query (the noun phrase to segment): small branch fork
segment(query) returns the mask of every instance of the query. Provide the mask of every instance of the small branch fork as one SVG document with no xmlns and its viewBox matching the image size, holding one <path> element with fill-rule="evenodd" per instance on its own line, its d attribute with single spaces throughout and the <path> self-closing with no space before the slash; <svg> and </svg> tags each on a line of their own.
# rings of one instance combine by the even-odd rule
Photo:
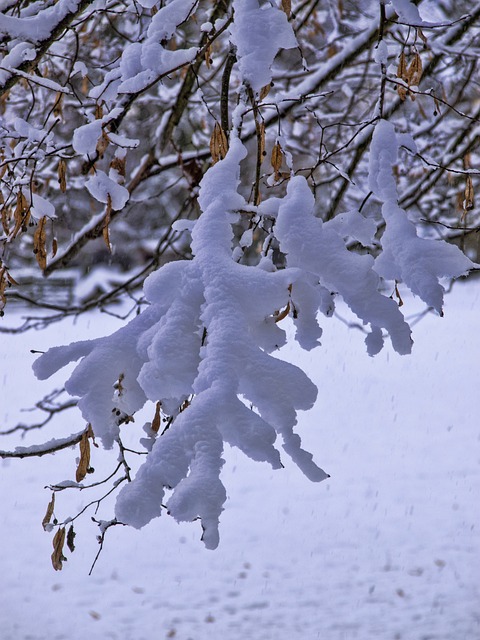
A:
<svg viewBox="0 0 480 640">
<path fill-rule="evenodd" d="M 21 423 L 9 429 L 0 430 L 0 436 L 10 435 L 17 432 L 22 432 L 22 436 L 31 431 L 40 429 L 49 423 L 53 418 L 57 414 L 74 407 L 78 404 L 76 399 L 71 399 L 61 403 L 56 403 L 55 400 L 66 390 L 62 389 L 55 389 L 41 400 L 37 402 L 33 408 L 27 410 L 25 411 L 30 411 L 40 410 L 48 414 L 43 421 L 28 425 Z"/>
</svg>

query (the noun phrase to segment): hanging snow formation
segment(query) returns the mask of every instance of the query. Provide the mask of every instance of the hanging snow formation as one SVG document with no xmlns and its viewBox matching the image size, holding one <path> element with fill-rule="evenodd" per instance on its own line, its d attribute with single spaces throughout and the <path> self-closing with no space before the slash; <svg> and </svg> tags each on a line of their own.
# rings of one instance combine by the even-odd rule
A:
<svg viewBox="0 0 480 640">
<path fill-rule="evenodd" d="M 108 449 L 119 435 L 122 417 L 134 414 L 149 400 L 160 404 L 164 416 L 174 418 L 169 429 L 161 436 L 149 431 L 148 454 L 136 477 L 119 492 L 116 508 L 117 520 L 139 528 L 161 514 L 168 490 L 167 511 L 180 522 L 201 519 L 206 547 L 215 548 L 219 541 L 218 527 L 226 493 L 220 478 L 224 442 L 239 448 L 251 459 L 268 462 L 275 469 L 282 467 L 279 445 L 313 482 L 329 477 L 303 448 L 295 430 L 298 411 L 312 408 L 318 391 L 302 370 L 271 355 L 286 343 L 286 334 L 277 321 L 289 314 L 296 328 L 295 338 L 305 350 L 317 347 L 322 332 L 317 315 L 331 316 L 338 295 L 370 330 L 366 343 L 370 356 L 382 349 L 385 331 L 398 354 L 409 354 L 412 344 L 410 329 L 395 301 L 385 294 L 385 281 L 401 281 L 441 314 L 444 294 L 438 278 L 462 276 L 474 265 L 456 247 L 420 238 L 400 206 L 393 171 L 400 144 L 406 144 L 388 121 L 377 121 L 370 151 L 370 189 L 383 204 L 384 230 L 379 258 L 352 252 L 347 245 L 352 237 L 368 248 L 378 228 L 355 210 L 324 223 L 314 215 L 314 198 L 306 179 L 292 172 L 284 198 L 269 198 L 255 208 L 256 220 L 269 219 L 272 243 L 285 257 L 284 268 L 276 268 L 269 249 L 257 265 L 240 264 L 232 245 L 234 225 L 246 209 L 253 210 L 240 193 L 240 167 L 248 152 L 237 131 L 247 108 L 244 85 L 257 92 L 272 80 L 271 66 L 279 49 L 295 47 L 294 33 L 284 13 L 271 5 L 262 8 L 256 0 L 235 2 L 235 17 L 230 29 L 242 81 L 227 156 L 209 169 L 202 180 L 198 198 L 202 214 L 192 229 L 192 259 L 167 264 L 149 277 L 143 288 L 149 307 L 112 336 L 50 349 L 33 366 L 37 377 L 44 379 L 71 361 L 81 360 L 66 384 L 67 391 L 78 398 L 83 416 Z M 144 44 L 126 48 L 116 80 L 109 78 L 108 91 L 129 91 L 162 70 L 151 67 L 152 51 L 159 52 L 161 31 L 153 27 Z M 93 196 L 104 202 L 108 194 L 124 204 L 125 189 L 100 172 L 87 185 Z M 87 153 L 95 146 L 101 129 L 94 123 L 77 130 L 75 149 Z M 157 13 L 171 11 L 173 29 L 191 3 L 172 1 Z"/>
</svg>

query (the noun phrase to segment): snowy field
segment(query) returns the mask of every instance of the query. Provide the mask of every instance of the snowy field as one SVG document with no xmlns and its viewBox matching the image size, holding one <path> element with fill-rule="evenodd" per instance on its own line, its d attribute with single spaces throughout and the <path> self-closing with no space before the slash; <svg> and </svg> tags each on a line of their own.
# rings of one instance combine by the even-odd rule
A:
<svg viewBox="0 0 480 640">
<path fill-rule="evenodd" d="M 180 526 L 165 516 L 138 532 L 117 527 L 108 531 L 105 548 L 90 578 L 88 572 L 97 550 L 96 531 L 87 515 L 77 534 L 77 548 L 60 573 L 53 571 L 50 561 L 52 535 L 43 532 L 41 523 L 50 494 L 44 485 L 74 476 L 76 452 L 70 450 L 41 460 L 3 461 L 0 482 L 0 585 L 0 640 L 78 640 L 91 639 L 148 640 L 168 638 L 183 640 L 474 640 L 480 639 L 480 427 L 478 415 L 480 344 L 480 284 L 457 284 L 447 298 L 445 319 L 429 315 L 414 326 L 414 355 L 401 357 L 386 349 L 373 359 L 367 357 L 361 333 L 336 321 L 324 320 L 323 347 L 305 355 L 290 347 L 288 358 L 303 365 L 320 389 L 316 408 L 301 417 L 300 430 L 306 447 L 332 478 L 320 484 L 311 484 L 292 463 L 280 472 L 249 460 L 237 451 L 228 451 L 223 475 L 229 497 L 221 523 L 221 544 L 213 553 L 203 548 L 198 523 Z M 99 317 L 18 337 L 0 336 L 0 428 L 29 420 L 17 408 L 29 406 L 53 388 L 51 382 L 38 383 L 28 369 L 34 357 L 28 351 L 112 331 L 112 318 Z M 84 494 L 57 495 L 58 510 L 64 518 L 69 503 L 77 511 L 89 500 Z M 82 422 L 65 415 L 65 434 L 82 429 Z M 419 308 L 408 298 L 407 315 Z M 59 433 L 35 434 L 36 442 Z"/>
</svg>

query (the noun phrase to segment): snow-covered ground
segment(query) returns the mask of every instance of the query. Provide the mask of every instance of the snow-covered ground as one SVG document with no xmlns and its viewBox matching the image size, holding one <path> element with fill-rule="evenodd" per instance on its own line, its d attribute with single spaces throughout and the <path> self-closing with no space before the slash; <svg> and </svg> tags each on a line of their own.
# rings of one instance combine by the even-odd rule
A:
<svg viewBox="0 0 480 640">
<path fill-rule="evenodd" d="M 237 451 L 228 451 L 223 475 L 229 497 L 221 523 L 221 544 L 213 553 L 203 548 L 198 523 L 181 526 L 164 516 L 139 532 L 118 527 L 108 531 L 105 548 L 90 578 L 88 572 L 98 547 L 88 514 L 78 528 L 76 549 L 61 572 L 53 572 L 50 562 L 52 536 L 42 530 L 41 523 L 50 494 L 43 486 L 74 475 L 76 452 L 70 451 L 37 460 L 3 461 L 0 479 L 0 639 L 5 640 L 163 639 L 190 640 L 477 640 L 480 636 L 480 429 L 477 404 L 480 354 L 480 285 L 475 281 L 457 284 L 447 298 L 445 319 L 429 315 L 414 327 L 414 355 L 399 357 L 387 348 L 372 360 L 366 354 L 362 335 L 338 321 L 324 320 L 323 347 L 306 355 L 291 346 L 288 357 L 304 366 L 320 389 L 316 408 L 301 417 L 300 429 L 306 446 L 332 478 L 320 484 L 312 484 L 290 463 L 280 472 L 247 459 Z M 16 337 L 1 335 L 0 366 L 0 428 L 14 425 L 19 417 L 18 407 L 29 406 L 51 389 L 51 383 L 37 383 L 28 369 L 33 357 L 28 351 L 111 331 L 112 319 L 101 315 L 70 325 Z M 89 500 L 84 494 L 57 495 L 58 509 L 64 517 L 68 498 L 76 511 Z M 81 429 L 83 423 L 65 415 L 65 434 Z M 405 303 L 414 310 L 419 308 L 410 298 Z"/>
</svg>

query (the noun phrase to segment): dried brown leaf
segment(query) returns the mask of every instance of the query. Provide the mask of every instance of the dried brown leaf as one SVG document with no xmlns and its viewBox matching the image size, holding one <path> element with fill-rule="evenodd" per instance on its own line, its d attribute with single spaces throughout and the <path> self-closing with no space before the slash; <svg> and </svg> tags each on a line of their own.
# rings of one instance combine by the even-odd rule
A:
<svg viewBox="0 0 480 640">
<path fill-rule="evenodd" d="M 404 52 L 402 51 L 399 58 L 399 61 L 397 69 L 397 77 L 402 79 L 406 81 L 407 79 L 407 69 L 406 58 Z"/>
<path fill-rule="evenodd" d="M 153 420 L 151 424 L 151 428 L 153 432 L 158 433 L 161 423 L 161 416 L 160 412 L 161 408 L 161 403 L 157 401 L 156 405 L 155 414 Z"/>
<path fill-rule="evenodd" d="M 8 281 L 11 285 L 20 286 L 18 282 L 11 276 L 9 272 L 6 272 L 6 276 Z"/>
<path fill-rule="evenodd" d="M 264 86 L 260 91 L 259 98 L 260 102 L 264 100 L 266 98 L 270 91 L 272 85 L 270 84 Z"/>
<path fill-rule="evenodd" d="M 423 67 L 421 59 L 419 53 L 415 52 L 414 56 L 407 70 L 406 80 L 410 86 L 419 86 L 423 71 Z"/>
<path fill-rule="evenodd" d="M 404 52 L 402 51 L 399 58 L 399 63 L 397 69 L 397 77 L 406 82 L 407 80 L 407 69 L 406 58 Z M 407 90 L 403 85 L 397 85 L 397 93 L 402 101 L 406 100 Z"/>
<path fill-rule="evenodd" d="M 287 317 L 290 311 L 290 302 L 287 302 L 286 308 L 281 311 L 282 312 L 277 312 L 275 316 L 275 323 L 277 323 Z"/>
<path fill-rule="evenodd" d="M 4 314 L 3 310 L 5 306 L 7 301 L 5 293 L 8 283 L 6 275 L 6 270 L 3 266 L 0 270 L 0 316 L 3 316 Z"/>
<path fill-rule="evenodd" d="M 207 69 L 210 69 L 212 64 L 212 59 L 211 54 L 212 56 L 212 50 L 210 44 L 206 46 L 205 53 L 205 61 Z"/>
<path fill-rule="evenodd" d="M 95 441 L 95 437 L 92 426 L 90 423 L 88 423 L 86 431 L 87 436 L 92 439 L 92 441 L 95 447 L 99 447 L 98 446 Z"/>
<path fill-rule="evenodd" d="M 90 466 L 90 444 L 88 434 L 86 431 L 82 436 L 81 440 L 79 444 L 80 450 L 80 459 L 77 467 L 76 474 L 76 482 L 80 482 L 84 479 L 87 474 L 88 470 Z"/>
<path fill-rule="evenodd" d="M 271 165 L 274 170 L 275 174 L 275 180 L 280 179 L 280 170 L 283 160 L 283 152 L 279 142 L 276 142 L 272 150 L 271 159 Z"/>
<path fill-rule="evenodd" d="M 52 497 L 47 507 L 47 509 L 44 517 L 42 521 L 42 526 L 44 530 L 47 530 L 47 526 L 50 522 L 51 518 L 53 514 L 55 502 L 55 493 L 52 493 Z"/>
<path fill-rule="evenodd" d="M 66 181 L 66 163 L 65 161 L 62 157 L 59 161 L 57 172 L 58 174 L 58 180 L 62 193 L 65 193 L 67 188 Z"/>
<path fill-rule="evenodd" d="M 466 184 L 464 198 L 464 203 L 463 207 L 465 212 L 470 210 L 474 208 L 474 191 L 472 179 L 469 174 L 466 179 Z"/>
<path fill-rule="evenodd" d="M 421 39 L 426 49 L 428 42 L 427 38 L 423 32 L 421 28 L 417 27 L 416 30 L 418 35 Z"/>
<path fill-rule="evenodd" d="M 262 161 L 266 154 L 265 147 L 265 126 L 264 122 L 261 122 L 258 128 L 259 141 L 260 147 L 260 154 Z"/>
<path fill-rule="evenodd" d="M 75 540 L 76 533 L 74 532 L 73 523 L 69 528 L 67 534 L 67 546 L 69 550 L 73 553 L 75 549 L 74 538 Z"/>
<path fill-rule="evenodd" d="M 107 196 L 107 205 L 106 209 L 105 220 L 102 232 L 103 238 L 107 248 L 111 253 L 111 246 L 109 236 L 109 226 L 111 217 L 112 209 L 112 201 L 109 193 Z"/>
<path fill-rule="evenodd" d="M 107 133 L 103 130 L 102 129 L 102 134 L 97 143 L 96 147 L 96 151 L 99 157 L 102 158 L 110 142 L 110 140 Z"/>
<path fill-rule="evenodd" d="M 337 54 L 339 50 L 338 46 L 334 43 L 332 43 L 328 46 L 327 51 L 327 58 L 329 59 L 333 57 Z"/>
<path fill-rule="evenodd" d="M 118 174 L 120 176 L 125 179 L 126 171 L 126 157 L 121 158 L 116 156 L 112 159 L 110 166 L 111 169 L 115 170 Z"/>
<path fill-rule="evenodd" d="M 9 222 L 11 218 L 11 208 L 7 207 L 2 207 L 1 212 L 1 220 L 2 226 L 4 233 L 8 236 L 10 233 L 10 229 Z"/>
<path fill-rule="evenodd" d="M 228 149 L 228 143 L 227 138 L 220 124 L 216 122 L 210 141 L 210 149 L 212 157 L 213 163 L 214 164 L 225 157 L 227 153 Z"/>
<path fill-rule="evenodd" d="M 52 258 L 54 258 L 56 256 L 58 248 L 58 242 L 56 238 L 54 237 L 52 240 Z"/>
<path fill-rule="evenodd" d="M 58 529 L 53 539 L 53 546 L 54 550 L 51 556 L 51 559 L 53 567 L 56 571 L 62 570 L 63 566 L 63 561 L 66 559 L 63 555 L 63 548 L 65 540 L 65 527 L 63 527 Z"/>
<path fill-rule="evenodd" d="M 16 206 L 14 212 L 14 219 L 15 225 L 12 233 L 12 237 L 15 238 L 20 230 L 26 230 L 25 228 L 28 222 L 30 216 L 29 211 L 29 206 L 27 201 L 21 189 L 17 194 L 16 202 Z"/>
<path fill-rule="evenodd" d="M 37 262 L 41 269 L 45 270 L 47 264 L 46 261 L 47 254 L 46 245 L 46 227 L 47 217 L 43 216 L 39 221 L 33 238 L 34 244 L 33 252 L 34 252 Z"/>
<path fill-rule="evenodd" d="M 401 307 L 402 307 L 404 303 L 402 298 L 401 297 L 398 287 L 398 284 L 395 280 L 395 294 L 398 300 L 398 306 Z"/>
<path fill-rule="evenodd" d="M 10 91 L 5 91 L 0 98 L 0 115 L 4 114 L 6 109 L 6 105 L 9 97 Z"/>
<path fill-rule="evenodd" d="M 63 118 L 63 107 L 64 93 L 62 92 L 57 92 L 55 97 L 55 101 L 53 109 L 53 113 L 54 117 L 59 118 L 57 117 Z"/>
<path fill-rule="evenodd" d="M 281 7 L 287 16 L 287 18 L 290 18 L 291 14 L 291 0 L 282 0 L 281 3 Z"/>
</svg>

